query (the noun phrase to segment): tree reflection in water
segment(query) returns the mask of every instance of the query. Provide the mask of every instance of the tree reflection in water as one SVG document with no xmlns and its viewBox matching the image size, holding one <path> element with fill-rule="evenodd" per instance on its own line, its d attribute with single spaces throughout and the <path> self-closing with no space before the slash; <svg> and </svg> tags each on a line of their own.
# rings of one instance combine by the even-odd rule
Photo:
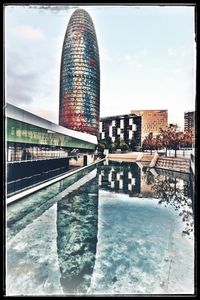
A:
<svg viewBox="0 0 200 300">
<path fill-rule="evenodd" d="M 98 185 L 97 176 L 75 191 L 68 195 L 58 202 L 57 207 L 57 249 L 61 275 L 60 280 L 64 293 L 70 293 L 74 294 L 79 293 L 87 293 L 87 290 L 90 284 L 91 276 L 93 271 L 95 260 L 97 237 L 98 213 Z"/>
<path fill-rule="evenodd" d="M 176 177 L 178 176 L 182 177 L 178 173 L 172 172 L 168 175 L 164 174 L 160 169 L 157 177 L 153 176 L 153 175 L 150 169 L 145 169 L 143 178 L 147 185 L 151 185 L 151 189 L 152 189 L 154 193 L 154 197 L 159 199 L 158 203 L 160 204 L 162 203 L 166 206 L 170 205 L 174 207 L 179 212 L 179 216 L 182 217 L 182 220 L 185 224 L 185 229 L 183 230 L 183 234 L 188 234 L 189 236 L 191 231 L 192 233 L 194 223 L 193 218 L 192 199 L 190 181 L 186 181 Z"/>
<path fill-rule="evenodd" d="M 155 181 L 155 177 L 149 168 L 143 168 L 143 173 L 142 180 L 144 180 L 144 182 L 148 185 L 152 185 Z"/>
</svg>

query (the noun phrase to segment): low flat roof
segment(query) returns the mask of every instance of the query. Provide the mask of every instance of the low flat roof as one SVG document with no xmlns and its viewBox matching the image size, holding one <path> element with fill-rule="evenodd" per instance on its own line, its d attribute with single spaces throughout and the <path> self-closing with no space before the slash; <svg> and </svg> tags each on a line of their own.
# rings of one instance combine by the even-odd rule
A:
<svg viewBox="0 0 200 300">
<path fill-rule="evenodd" d="M 129 114 L 118 115 L 103 117 L 101 117 L 100 120 L 101 121 L 105 119 L 113 119 L 111 118 L 118 119 L 122 119 L 128 117 L 126 118 L 131 117 L 137 117 L 137 118 L 142 116 L 139 116 L 133 113 L 131 113 Z"/>
<path fill-rule="evenodd" d="M 97 137 L 93 135 L 69 129 L 42 118 L 29 112 L 15 106 L 9 103 L 6 103 L 5 108 L 5 116 L 9 118 L 14 119 L 19 121 L 37 126 L 43 128 L 47 129 L 51 131 L 66 135 L 71 137 L 74 138 L 88 142 L 93 144 L 97 144 Z"/>
<path fill-rule="evenodd" d="M 168 112 L 168 109 L 136 109 L 138 110 L 135 109 L 130 111 L 133 113 L 142 112 Z"/>
</svg>

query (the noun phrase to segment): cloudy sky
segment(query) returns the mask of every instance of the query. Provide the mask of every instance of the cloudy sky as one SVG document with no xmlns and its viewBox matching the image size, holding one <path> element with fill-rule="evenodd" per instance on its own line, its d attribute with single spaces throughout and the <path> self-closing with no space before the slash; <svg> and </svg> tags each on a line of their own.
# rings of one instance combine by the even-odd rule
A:
<svg viewBox="0 0 200 300">
<path fill-rule="evenodd" d="M 99 45 L 101 76 L 101 117 L 129 113 L 133 109 L 168 109 L 169 123 L 177 123 L 183 127 L 184 111 L 195 110 L 196 78 L 196 45 L 195 40 L 194 7 L 190 6 L 83 6 L 78 7 L 87 9 L 93 20 Z M 6 101 L 58 124 L 60 62 L 63 41 L 67 25 L 71 15 L 78 6 L 18 6 L 4 6 L 5 42 L 5 87 Z"/>
</svg>

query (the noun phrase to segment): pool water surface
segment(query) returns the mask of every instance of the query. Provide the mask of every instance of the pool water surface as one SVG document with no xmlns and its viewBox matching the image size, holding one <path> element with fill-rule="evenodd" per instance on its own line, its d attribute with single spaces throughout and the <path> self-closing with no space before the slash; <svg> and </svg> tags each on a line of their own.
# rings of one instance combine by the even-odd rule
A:
<svg viewBox="0 0 200 300">
<path fill-rule="evenodd" d="M 161 294 L 194 294 L 194 232 L 193 203 L 189 178 L 183 174 L 174 173 L 170 175 L 161 170 L 155 170 L 142 169 L 135 163 L 123 163 L 106 161 L 102 164 L 90 168 L 81 175 L 77 175 L 72 178 L 64 179 L 46 188 L 9 205 L 7 209 L 6 277 L 6 295 L 111 295 L 126 294 L 130 295 Z"/>
</svg>

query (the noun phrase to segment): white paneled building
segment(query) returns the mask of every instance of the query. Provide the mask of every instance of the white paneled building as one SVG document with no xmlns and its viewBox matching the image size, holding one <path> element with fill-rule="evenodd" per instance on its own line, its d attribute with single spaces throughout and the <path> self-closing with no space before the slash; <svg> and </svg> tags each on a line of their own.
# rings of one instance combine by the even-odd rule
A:
<svg viewBox="0 0 200 300">
<path fill-rule="evenodd" d="M 135 143 L 135 144 L 134 148 L 140 148 L 141 146 L 141 117 L 134 114 L 129 114 L 127 115 L 122 115 L 105 117 L 100 119 L 100 135 L 98 139 L 103 140 L 109 137 L 111 138 L 113 142 L 117 143 L 121 141 L 119 140 L 124 140 L 129 146 L 134 139 Z"/>
</svg>

